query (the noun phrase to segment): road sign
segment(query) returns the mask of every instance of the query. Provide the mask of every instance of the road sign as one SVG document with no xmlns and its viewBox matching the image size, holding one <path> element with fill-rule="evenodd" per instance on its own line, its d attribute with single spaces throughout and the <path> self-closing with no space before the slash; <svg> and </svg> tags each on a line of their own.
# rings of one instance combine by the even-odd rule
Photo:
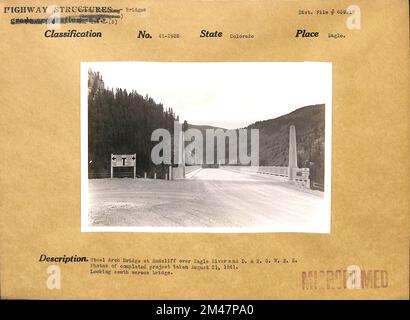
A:
<svg viewBox="0 0 410 320">
<path fill-rule="evenodd" d="M 111 163 L 113 167 L 131 167 L 135 166 L 136 162 L 136 155 L 134 154 L 116 155 L 112 154 L 111 159 Z"/>
<path fill-rule="evenodd" d="M 111 178 L 113 178 L 113 168 L 116 167 L 133 167 L 134 169 L 134 180 L 136 176 L 136 154 L 111 154 Z"/>
</svg>

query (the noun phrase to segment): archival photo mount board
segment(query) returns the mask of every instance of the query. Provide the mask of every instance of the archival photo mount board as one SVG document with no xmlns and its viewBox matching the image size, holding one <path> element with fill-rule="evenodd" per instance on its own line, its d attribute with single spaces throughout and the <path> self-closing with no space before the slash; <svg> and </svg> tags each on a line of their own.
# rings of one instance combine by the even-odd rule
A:
<svg viewBox="0 0 410 320">
<path fill-rule="evenodd" d="M 34 0 L 15 1 L 5 0 L 0 3 L 1 112 L 0 159 L 0 283 L 2 299 L 386 299 L 409 299 L 409 233 L 410 191 L 409 58 L 409 5 L 407 0 L 307 1 L 208 1 L 122 0 L 113 2 L 68 0 L 50 9 Z M 109 156 L 138 155 L 134 170 L 156 174 L 162 178 L 170 166 L 151 162 L 152 132 L 159 127 L 171 133 L 173 122 L 187 120 L 186 131 L 260 129 L 261 167 L 271 174 L 257 174 L 245 166 L 210 165 L 196 170 L 184 179 L 110 179 L 109 169 L 118 170 L 126 162 L 113 163 Z M 322 232 L 306 232 L 325 220 L 317 208 L 328 190 L 325 176 L 328 153 L 326 127 L 331 122 L 331 180 L 329 228 Z M 295 124 L 297 157 L 292 169 L 296 182 L 279 176 L 289 165 L 289 125 Z M 296 221 L 304 230 L 260 232 L 261 224 L 276 227 Z M 322 74 L 314 63 L 331 64 L 331 81 L 320 81 Z M 255 224 L 259 232 L 222 232 L 211 228 L 238 228 Z M 99 74 L 88 87 L 88 70 L 82 71 L 82 64 L 90 62 Z M 331 92 L 331 115 L 328 103 L 315 99 L 325 92 Z M 50 16 L 63 18 L 57 29 L 46 22 Z M 208 232 L 190 232 L 186 227 L 207 228 Z M 131 226 L 149 228 L 149 232 L 134 231 Z M 49 162 L 32 154 L 48 154 Z M 303 87 L 312 89 L 312 94 L 296 90 Z M 82 154 L 94 162 L 80 161 Z M 180 228 L 179 232 L 168 232 L 166 228 Z M 99 229 L 91 233 L 85 226 Z M 177 75 L 191 76 L 187 81 Z M 82 203 L 87 210 L 81 215 Z"/>
</svg>

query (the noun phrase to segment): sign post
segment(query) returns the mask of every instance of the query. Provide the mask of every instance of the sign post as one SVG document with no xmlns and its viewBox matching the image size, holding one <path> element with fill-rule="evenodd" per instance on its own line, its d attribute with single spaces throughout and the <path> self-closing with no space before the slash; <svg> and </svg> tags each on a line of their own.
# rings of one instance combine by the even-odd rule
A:
<svg viewBox="0 0 410 320">
<path fill-rule="evenodd" d="M 111 152 L 111 180 L 113 177 L 113 171 L 114 167 L 133 167 L 133 174 L 134 180 L 136 177 L 136 154 L 127 154 L 123 155 L 117 154 L 112 154 Z"/>
</svg>

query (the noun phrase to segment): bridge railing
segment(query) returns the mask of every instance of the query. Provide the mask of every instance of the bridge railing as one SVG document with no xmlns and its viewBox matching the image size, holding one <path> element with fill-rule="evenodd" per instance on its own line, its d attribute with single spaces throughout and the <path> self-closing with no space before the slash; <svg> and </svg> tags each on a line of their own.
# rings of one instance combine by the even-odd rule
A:
<svg viewBox="0 0 410 320">
<path fill-rule="evenodd" d="M 289 179 L 289 167 L 269 166 L 221 166 L 221 169 L 225 169 L 242 173 L 251 173 L 272 176 L 280 178 Z M 293 168 L 293 173 L 294 181 L 296 185 L 301 187 L 310 189 L 310 172 L 309 168 Z"/>
<path fill-rule="evenodd" d="M 225 169 L 238 172 L 248 173 L 252 173 L 270 175 L 287 178 L 289 177 L 288 171 L 288 167 L 268 166 L 221 166 L 222 169 Z"/>
<path fill-rule="evenodd" d="M 289 171 L 288 167 L 270 166 L 259 166 L 258 169 L 258 173 L 263 174 L 278 176 L 283 177 L 289 177 Z"/>
<path fill-rule="evenodd" d="M 185 166 L 185 173 L 187 174 L 199 169 L 203 167 L 200 165 L 190 165 L 188 166 L 189 165 Z"/>
<path fill-rule="evenodd" d="M 169 174 L 170 180 L 184 179 L 186 176 L 187 175 L 201 168 L 201 166 L 199 165 L 190 165 L 188 166 L 183 166 L 169 167 Z"/>
</svg>

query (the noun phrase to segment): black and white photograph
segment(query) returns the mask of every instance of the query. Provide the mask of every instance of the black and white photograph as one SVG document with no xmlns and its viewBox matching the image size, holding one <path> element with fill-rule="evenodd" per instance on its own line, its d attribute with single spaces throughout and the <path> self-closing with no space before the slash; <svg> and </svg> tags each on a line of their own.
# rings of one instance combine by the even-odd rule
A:
<svg viewBox="0 0 410 320">
<path fill-rule="evenodd" d="M 224 233 L 285 232 L 330 233 L 330 209 L 332 63 L 318 62 L 81 62 L 81 231 L 86 232 L 218 232 Z"/>
</svg>

